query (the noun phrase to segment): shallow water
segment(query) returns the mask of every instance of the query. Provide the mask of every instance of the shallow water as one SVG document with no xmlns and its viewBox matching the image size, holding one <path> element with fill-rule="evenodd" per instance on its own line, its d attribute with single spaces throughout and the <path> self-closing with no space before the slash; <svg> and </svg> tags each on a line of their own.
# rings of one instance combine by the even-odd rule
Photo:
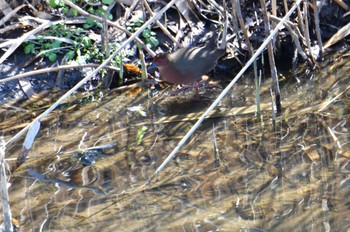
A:
<svg viewBox="0 0 350 232">
<path fill-rule="evenodd" d="M 350 59 L 346 53 L 335 58 L 328 58 L 314 76 L 299 74 L 302 83 L 296 84 L 289 81 L 281 87 L 284 111 L 274 124 L 271 119 L 271 108 L 269 92 L 269 80 L 264 81 L 262 88 L 262 100 L 263 122 L 259 123 L 255 116 L 254 87 L 249 74 L 237 85 L 169 164 L 149 185 L 144 185 L 159 166 L 214 98 L 223 88 L 214 82 L 196 95 L 192 90 L 175 96 L 162 96 L 170 92 L 164 91 L 154 97 L 150 97 L 146 90 L 136 93 L 77 94 L 68 102 L 44 119 L 38 136 L 26 162 L 9 175 L 11 186 L 9 190 L 13 217 L 20 221 L 20 231 L 216 231 L 327 231 L 347 231 L 350 227 L 350 212 L 349 85 Z M 52 99 L 40 97 L 40 101 L 18 103 L 1 107 L 2 122 L 0 126 L 6 140 L 42 111 Z M 107 144 L 112 146 L 92 156 L 84 156 L 91 164 L 82 162 L 81 157 L 76 151 Z M 10 165 L 21 150 L 21 141 L 7 149 L 7 158 Z"/>
</svg>

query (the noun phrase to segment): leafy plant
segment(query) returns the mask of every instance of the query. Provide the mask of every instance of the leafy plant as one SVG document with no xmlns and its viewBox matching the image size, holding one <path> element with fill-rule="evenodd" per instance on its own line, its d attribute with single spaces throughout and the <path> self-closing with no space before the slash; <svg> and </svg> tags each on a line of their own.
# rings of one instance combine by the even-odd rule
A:
<svg viewBox="0 0 350 232">
<path fill-rule="evenodd" d="M 157 38 L 156 37 L 156 33 L 151 30 L 150 28 L 146 28 L 142 33 L 142 37 L 145 41 L 147 46 L 151 47 L 155 47 L 159 45 L 159 42 Z M 132 32 L 134 32 L 138 30 L 143 24 L 143 20 L 139 19 L 134 19 L 127 23 L 127 29 Z"/>
<path fill-rule="evenodd" d="M 74 60 L 80 63 L 85 63 L 97 57 L 101 56 L 100 52 L 97 47 L 93 45 L 92 39 L 80 28 L 76 28 L 68 27 L 62 24 L 58 24 L 52 26 L 45 32 L 38 36 L 36 41 L 29 41 L 24 43 L 24 50 L 25 54 L 36 54 L 40 53 L 42 56 L 46 57 L 51 61 L 56 61 L 58 53 L 65 54 L 68 60 Z"/>
<path fill-rule="evenodd" d="M 63 1 L 59 0 L 50 0 L 50 6 L 53 8 L 64 7 L 64 5 L 65 5 Z"/>
<path fill-rule="evenodd" d="M 137 145 L 141 144 L 142 140 L 148 129 L 148 127 L 144 126 L 137 131 L 136 142 Z"/>
</svg>

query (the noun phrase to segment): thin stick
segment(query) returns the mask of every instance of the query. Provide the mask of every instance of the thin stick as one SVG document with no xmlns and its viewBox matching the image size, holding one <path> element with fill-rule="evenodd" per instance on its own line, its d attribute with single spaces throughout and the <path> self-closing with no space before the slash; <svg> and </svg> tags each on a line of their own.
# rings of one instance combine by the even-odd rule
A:
<svg viewBox="0 0 350 232">
<path fill-rule="evenodd" d="M 305 27 L 305 32 L 304 30 L 305 35 L 304 35 L 306 40 L 306 44 L 308 49 L 309 56 L 314 64 L 315 64 L 315 60 L 312 54 L 312 49 L 310 41 L 311 41 L 310 37 L 308 21 L 308 0 L 304 0 L 303 5 L 304 15 L 303 13 L 304 20 L 303 20 Z"/>
<path fill-rule="evenodd" d="M 1 199 L 3 211 L 4 223 L 4 231 L 13 231 L 12 220 L 9 197 L 8 193 L 7 182 L 5 166 L 4 160 L 5 156 L 5 149 L 3 137 L 1 137 L 0 140 L 0 173 L 1 193 Z"/>
<path fill-rule="evenodd" d="M 317 1 L 315 0 L 313 0 L 314 8 L 314 14 L 315 26 L 317 38 L 318 43 L 319 47 L 319 56 L 323 57 L 322 56 L 323 50 L 323 47 L 321 35 L 320 23 L 319 14 L 319 10 L 317 5 Z"/>
<path fill-rule="evenodd" d="M 242 14 L 239 0 L 234 0 L 235 5 L 234 5 L 236 9 L 233 10 L 236 10 L 236 14 L 242 31 L 243 33 L 244 38 L 246 45 L 247 45 L 249 54 L 252 55 L 253 51 L 253 49 L 250 42 L 247 30 L 246 30 Z"/>
<path fill-rule="evenodd" d="M 272 80 L 272 87 L 274 92 L 275 102 L 278 115 L 279 114 L 281 114 L 282 110 L 282 108 L 280 100 L 280 91 L 278 78 L 277 74 L 277 70 L 274 57 L 274 47 L 272 41 L 268 44 L 268 49 L 267 47 L 269 61 L 270 69 Z M 269 33 L 271 28 L 268 15 L 267 14 L 267 9 L 265 4 L 265 0 L 260 0 L 264 21 L 265 29 L 266 32 Z"/>
</svg>

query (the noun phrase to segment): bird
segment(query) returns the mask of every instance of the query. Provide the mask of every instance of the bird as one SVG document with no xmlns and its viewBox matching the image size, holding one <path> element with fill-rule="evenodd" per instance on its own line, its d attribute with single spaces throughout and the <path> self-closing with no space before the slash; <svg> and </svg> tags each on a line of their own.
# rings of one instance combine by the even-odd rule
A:
<svg viewBox="0 0 350 232">
<path fill-rule="evenodd" d="M 169 83 L 174 84 L 188 84 L 193 83 L 199 80 L 202 76 L 206 74 L 215 68 L 219 59 L 226 53 L 225 49 L 219 49 L 217 46 L 217 36 L 213 35 L 210 39 L 205 45 L 198 47 L 197 46 L 181 48 L 170 54 L 166 53 L 159 54 L 155 56 L 153 60 L 157 67 L 160 73 L 161 79 Z"/>
</svg>

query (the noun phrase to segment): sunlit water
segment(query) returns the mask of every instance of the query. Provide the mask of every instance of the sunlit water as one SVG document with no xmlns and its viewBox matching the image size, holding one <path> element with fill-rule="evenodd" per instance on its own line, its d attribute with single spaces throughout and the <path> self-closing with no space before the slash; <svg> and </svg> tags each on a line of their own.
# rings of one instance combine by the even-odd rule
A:
<svg viewBox="0 0 350 232">
<path fill-rule="evenodd" d="M 162 172 L 147 186 L 146 182 L 200 115 L 211 103 L 222 88 L 213 84 L 195 94 L 192 90 L 175 96 L 161 96 L 149 97 L 145 89 L 140 93 L 127 94 L 107 93 L 81 97 L 69 104 L 65 104 L 43 120 L 40 132 L 26 162 L 9 174 L 11 186 L 9 190 L 13 218 L 19 220 L 21 231 L 234 231 L 347 231 L 350 227 L 350 184 L 349 113 L 350 98 L 349 83 L 350 59 L 346 55 L 325 65 L 313 77 L 299 74 L 302 84 L 281 84 L 284 113 L 273 123 L 271 113 L 269 81 L 265 81 L 262 87 L 263 122 L 259 123 L 255 116 L 255 91 L 251 80 L 242 80 L 221 103 L 214 114 L 206 121 Z M 47 106 L 45 102 L 30 103 L 26 101 L 14 107 L 3 106 L 1 128 L 7 140 Z M 76 151 L 107 144 L 112 145 L 102 152 L 86 158 L 88 163 L 84 163 Z M 21 150 L 21 140 L 6 150 L 8 158 L 15 158 Z"/>
</svg>

